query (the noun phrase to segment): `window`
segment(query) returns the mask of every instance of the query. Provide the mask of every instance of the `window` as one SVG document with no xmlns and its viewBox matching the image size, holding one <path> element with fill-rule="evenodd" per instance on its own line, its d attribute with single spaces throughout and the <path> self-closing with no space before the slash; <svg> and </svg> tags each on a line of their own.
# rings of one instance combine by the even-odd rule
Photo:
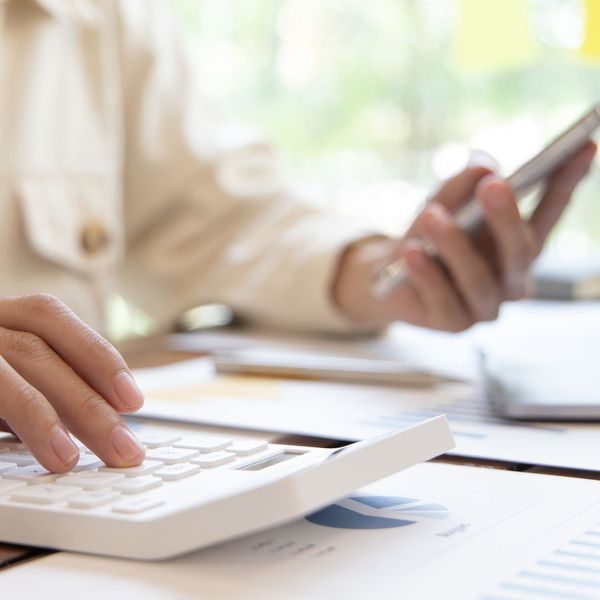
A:
<svg viewBox="0 0 600 600">
<path fill-rule="evenodd" d="M 582 0 L 309 0 L 172 0 L 192 36 L 198 68 L 207 81 L 206 95 L 221 107 L 224 120 L 254 126 L 281 148 L 293 183 L 309 197 L 334 209 L 369 220 L 391 232 L 400 233 L 436 182 L 465 165 L 472 147 L 496 156 L 506 173 L 527 158 L 600 97 L 600 62 L 583 58 L 579 49 L 584 40 L 587 14 Z M 554 247 L 569 253 L 586 253 L 600 245 L 600 175 L 596 172 L 582 187 L 553 241 Z"/>
</svg>

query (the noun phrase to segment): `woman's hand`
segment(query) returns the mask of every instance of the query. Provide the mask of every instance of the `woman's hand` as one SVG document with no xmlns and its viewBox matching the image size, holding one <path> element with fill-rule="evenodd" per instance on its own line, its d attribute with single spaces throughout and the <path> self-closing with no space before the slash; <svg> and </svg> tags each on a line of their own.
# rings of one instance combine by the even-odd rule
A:
<svg viewBox="0 0 600 600">
<path fill-rule="evenodd" d="M 143 405 L 143 396 L 133 379 L 123 359 L 113 346 L 81 321 L 62 303 L 51 295 L 38 294 L 0 299 L 0 416 L 6 425 L 4 429 L 11 430 L 25 443 L 40 463 L 50 471 L 60 473 L 67 471 L 77 463 L 79 452 L 66 430 L 71 432 L 108 465 L 120 467 L 138 464 L 144 459 L 144 449 L 127 427 L 119 413 L 133 412 Z"/>
<path fill-rule="evenodd" d="M 397 320 L 441 330 L 460 331 L 479 321 L 493 320 L 497 315 L 501 301 L 526 297 L 530 288 L 530 266 L 562 214 L 575 188 L 588 171 L 596 150 L 596 145 L 590 142 L 550 178 L 541 201 L 529 221 L 522 221 L 510 187 L 483 167 L 471 167 L 446 182 L 432 198 L 402 240 L 394 240 L 381 236 L 360 240 L 348 246 L 342 255 L 333 290 L 334 300 L 343 313 L 354 321 L 374 326 L 381 326 Z M 369 292 L 374 276 L 384 265 L 403 257 L 409 273 L 409 281 L 398 286 L 384 298 L 376 298 Z M 471 239 L 455 225 L 452 214 L 474 193 L 483 212 L 487 226 L 477 239 Z M 418 238 L 427 237 L 436 247 L 441 264 L 430 257 L 422 250 Z"/>
</svg>

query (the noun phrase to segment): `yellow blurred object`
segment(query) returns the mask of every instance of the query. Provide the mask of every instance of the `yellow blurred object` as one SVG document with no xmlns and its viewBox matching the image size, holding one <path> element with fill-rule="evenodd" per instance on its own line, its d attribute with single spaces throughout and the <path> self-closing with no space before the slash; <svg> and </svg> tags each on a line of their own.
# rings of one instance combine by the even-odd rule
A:
<svg viewBox="0 0 600 600">
<path fill-rule="evenodd" d="M 454 58 L 458 67 L 467 71 L 493 71 L 513 69 L 524 66 L 533 61 L 537 53 L 537 47 L 529 28 L 528 2 L 524 0 L 457 0 L 458 24 L 454 47 Z"/>
<path fill-rule="evenodd" d="M 584 0 L 585 18 L 585 27 L 583 43 L 580 49 L 580 55 L 585 58 L 589 59 L 600 60 L 600 0 Z"/>
</svg>

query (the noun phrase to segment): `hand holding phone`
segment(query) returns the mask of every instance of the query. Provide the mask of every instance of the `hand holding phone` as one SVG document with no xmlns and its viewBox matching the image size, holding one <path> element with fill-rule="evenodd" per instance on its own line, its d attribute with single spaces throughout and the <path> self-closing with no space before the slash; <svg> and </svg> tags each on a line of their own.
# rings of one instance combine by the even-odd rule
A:
<svg viewBox="0 0 600 600">
<path fill-rule="evenodd" d="M 511 187 L 516 197 L 522 197 L 536 185 L 548 177 L 586 144 L 592 134 L 600 125 L 600 104 L 598 104 L 539 153 L 513 173 L 506 181 Z M 377 272 L 371 283 L 371 292 L 374 297 L 381 298 L 385 296 L 406 279 L 407 273 L 404 259 L 400 258 L 389 263 Z M 455 222 L 463 230 L 468 233 L 470 237 L 475 237 L 484 224 L 481 212 L 477 203 L 470 199 L 464 206 L 455 213 Z M 424 251 L 431 256 L 436 256 L 435 246 L 427 239 L 422 239 Z"/>
<path fill-rule="evenodd" d="M 596 151 L 596 144 L 587 138 L 599 118 L 597 110 L 591 117 L 592 122 L 574 145 L 576 149 L 561 162 L 561 156 L 546 164 L 544 188 L 532 213 L 525 218 L 520 212 L 514 190 L 508 181 L 493 175 L 483 166 L 471 166 L 446 181 L 435 193 L 402 239 L 373 235 L 353 240 L 341 251 L 332 287 L 332 299 L 340 314 L 368 330 L 399 321 L 433 329 L 456 332 L 464 330 L 476 323 L 495 319 L 503 301 L 523 298 L 528 294 L 531 265 L 568 204 L 575 189 L 588 172 Z M 456 218 L 465 212 L 465 201 L 474 197 L 478 219 L 467 233 L 461 228 Z M 379 295 L 373 292 L 374 274 L 399 263 L 396 273 L 390 273 L 391 285 Z M 541 177 L 538 171 L 526 184 Z M 400 285 L 407 273 L 410 278 L 406 284 Z M 479 218 L 479 208 L 486 219 Z"/>
</svg>

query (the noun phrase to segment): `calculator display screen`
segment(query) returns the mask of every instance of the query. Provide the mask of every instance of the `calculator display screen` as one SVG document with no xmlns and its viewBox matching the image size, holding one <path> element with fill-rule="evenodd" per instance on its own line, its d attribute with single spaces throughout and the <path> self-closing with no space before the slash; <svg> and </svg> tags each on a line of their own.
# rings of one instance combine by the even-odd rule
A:
<svg viewBox="0 0 600 600">
<path fill-rule="evenodd" d="M 283 462 L 303 454 L 305 452 L 297 451 L 285 451 L 280 453 L 252 463 L 239 467 L 238 470 L 253 471 L 257 471 Z"/>
</svg>

